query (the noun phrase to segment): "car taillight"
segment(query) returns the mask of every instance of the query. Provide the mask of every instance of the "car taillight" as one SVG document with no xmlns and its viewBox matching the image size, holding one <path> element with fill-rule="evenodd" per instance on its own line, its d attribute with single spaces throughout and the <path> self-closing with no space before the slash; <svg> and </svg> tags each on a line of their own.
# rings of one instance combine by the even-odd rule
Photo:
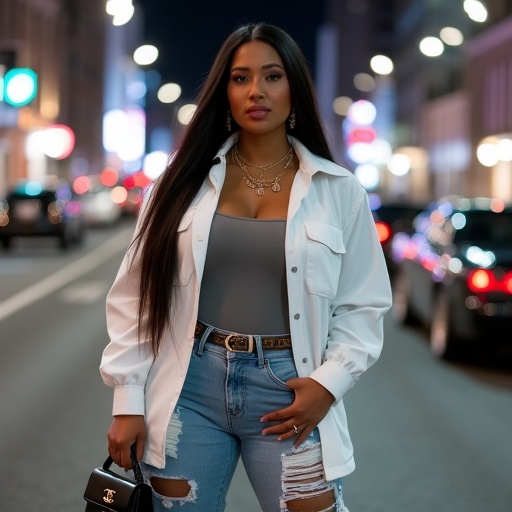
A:
<svg viewBox="0 0 512 512">
<path fill-rule="evenodd" d="M 468 288 L 474 293 L 485 292 L 499 292 L 512 294 L 512 272 L 505 274 L 501 279 L 497 279 L 495 275 L 491 270 L 483 269 L 475 269 L 469 273 L 467 281 Z"/>
<path fill-rule="evenodd" d="M 391 236 L 392 232 L 391 227 L 386 223 L 381 221 L 377 221 L 376 220 L 375 225 L 379 239 L 381 244 L 383 244 L 389 240 Z"/>
<path fill-rule="evenodd" d="M 512 294 L 512 272 L 508 272 L 504 277 L 502 281 L 504 290 L 507 293 Z"/>
</svg>

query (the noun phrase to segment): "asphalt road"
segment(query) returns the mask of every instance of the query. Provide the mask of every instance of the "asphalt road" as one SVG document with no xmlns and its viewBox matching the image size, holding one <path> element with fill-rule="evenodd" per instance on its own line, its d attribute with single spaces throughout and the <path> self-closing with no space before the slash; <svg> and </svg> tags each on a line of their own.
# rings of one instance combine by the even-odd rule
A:
<svg viewBox="0 0 512 512">
<path fill-rule="evenodd" d="M 85 510 L 83 493 L 90 471 L 106 458 L 106 431 L 110 422 L 111 392 L 101 381 L 98 370 L 99 358 L 107 340 L 104 313 L 104 300 L 131 234 L 132 224 L 125 223 L 112 229 L 91 231 L 84 247 L 64 253 L 48 242 L 19 243 L 10 253 L 0 253 L 0 508 L 4 512 L 76 512 Z M 346 396 L 346 404 L 356 456 L 356 471 L 344 479 L 345 501 L 351 512 L 509 512 L 512 508 L 512 487 L 509 480 L 512 463 L 512 373 L 509 356 L 451 364 L 439 362 L 431 356 L 423 333 L 397 327 L 389 316 L 385 326 L 386 342 L 382 357 Z M 227 512 L 259 512 L 259 508 L 242 467 L 239 467 L 230 491 Z"/>
</svg>

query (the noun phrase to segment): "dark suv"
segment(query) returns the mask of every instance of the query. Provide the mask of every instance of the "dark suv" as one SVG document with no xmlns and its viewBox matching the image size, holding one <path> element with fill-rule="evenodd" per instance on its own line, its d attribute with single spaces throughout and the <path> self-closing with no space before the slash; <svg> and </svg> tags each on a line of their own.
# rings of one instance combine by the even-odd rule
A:
<svg viewBox="0 0 512 512">
<path fill-rule="evenodd" d="M 406 324 L 421 323 L 429 329 L 431 349 L 435 355 L 449 359 L 465 355 L 472 345 L 489 348 L 493 345 L 512 346 L 512 207 L 497 198 L 449 196 L 434 202 L 414 220 L 414 230 L 413 234 L 397 233 L 393 239 L 392 254 L 397 266 L 393 284 L 394 297 L 393 306 L 393 316 L 400 322 Z"/>
<path fill-rule="evenodd" d="M 0 242 L 4 248 L 9 248 L 13 237 L 58 237 L 61 248 L 66 248 L 74 243 L 78 244 L 82 242 L 85 229 L 85 224 L 81 209 L 81 203 L 75 198 L 68 182 L 61 178 L 49 175 L 36 179 L 19 180 L 8 192 L 5 198 L 0 200 Z"/>
<path fill-rule="evenodd" d="M 390 275 L 393 276 L 396 270 L 396 265 L 392 257 L 392 246 L 393 238 L 397 232 L 411 234 L 413 231 L 413 219 L 425 209 L 426 205 L 418 203 L 402 202 L 387 202 L 383 203 L 378 199 L 372 197 L 370 202 L 375 223 Z"/>
</svg>

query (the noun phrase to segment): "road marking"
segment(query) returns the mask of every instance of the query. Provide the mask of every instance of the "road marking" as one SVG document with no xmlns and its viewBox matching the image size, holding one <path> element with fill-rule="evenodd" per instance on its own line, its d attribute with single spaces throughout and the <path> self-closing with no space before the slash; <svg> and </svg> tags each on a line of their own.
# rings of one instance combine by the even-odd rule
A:
<svg viewBox="0 0 512 512">
<path fill-rule="evenodd" d="M 133 228 L 127 228 L 91 252 L 35 284 L 19 292 L 0 303 L 0 321 L 59 289 L 76 279 L 96 268 L 113 256 L 126 249 L 129 238 L 133 233 Z"/>
</svg>

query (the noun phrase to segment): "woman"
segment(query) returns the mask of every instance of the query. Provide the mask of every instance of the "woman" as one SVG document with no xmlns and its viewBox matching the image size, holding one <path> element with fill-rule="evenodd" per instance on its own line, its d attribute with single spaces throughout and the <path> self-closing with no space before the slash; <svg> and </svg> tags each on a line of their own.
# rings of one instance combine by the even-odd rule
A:
<svg viewBox="0 0 512 512">
<path fill-rule="evenodd" d="M 340 480 L 355 468 L 342 398 L 360 376 L 380 355 L 383 339 L 383 317 L 391 304 L 389 279 L 365 191 L 351 173 L 334 162 L 319 120 L 315 93 L 304 56 L 289 35 L 272 25 L 258 24 L 239 27 L 225 41 L 200 92 L 196 112 L 166 170 L 144 200 L 135 235 L 107 299 L 107 323 L 111 340 L 104 352 L 100 369 L 104 382 L 114 388 L 113 420 L 108 433 L 109 454 L 120 467 L 130 468 L 130 447 L 134 442 L 146 479 L 153 489 L 155 510 L 165 510 L 179 503 L 181 510 L 224 511 L 226 493 L 240 455 L 263 511 L 345 511 Z"/>
</svg>

